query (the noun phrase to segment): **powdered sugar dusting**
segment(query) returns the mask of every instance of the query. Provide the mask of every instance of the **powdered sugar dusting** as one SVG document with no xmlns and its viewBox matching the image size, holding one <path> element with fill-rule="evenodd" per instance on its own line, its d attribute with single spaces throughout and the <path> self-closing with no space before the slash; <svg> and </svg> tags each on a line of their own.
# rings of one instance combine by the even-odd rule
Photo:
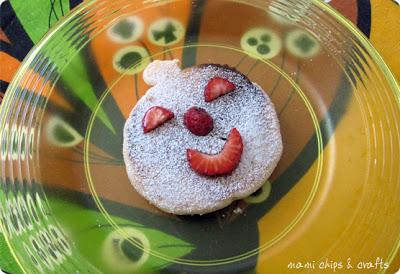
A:
<svg viewBox="0 0 400 274">
<path fill-rule="evenodd" d="M 156 61 L 149 65 L 144 72 L 144 80 L 148 83 L 155 84 L 139 101 L 125 124 L 123 152 L 129 178 L 136 190 L 153 204 L 165 211 L 177 214 L 204 214 L 225 207 L 234 200 L 246 197 L 258 189 L 271 174 L 282 154 L 282 143 L 277 116 L 271 101 L 259 86 L 251 83 L 241 74 L 225 67 L 210 65 L 195 68 L 185 71 L 180 71 L 177 60 L 173 61 Z M 228 176 L 214 177 L 201 176 L 191 169 L 186 158 L 186 149 L 191 148 L 210 154 L 216 154 L 221 151 L 232 128 L 237 128 L 242 136 L 244 148 L 241 160 L 236 170 Z M 206 136 L 195 136 L 183 125 L 183 115 L 192 106 L 204 108 L 214 120 L 214 130 Z M 151 106 L 161 106 L 170 110 L 175 114 L 175 118 L 149 133 L 144 135 L 141 123 L 145 113 Z M 217 76 L 225 78 L 236 85 L 236 90 L 209 103 L 204 102 L 204 88 L 210 79 Z"/>
</svg>

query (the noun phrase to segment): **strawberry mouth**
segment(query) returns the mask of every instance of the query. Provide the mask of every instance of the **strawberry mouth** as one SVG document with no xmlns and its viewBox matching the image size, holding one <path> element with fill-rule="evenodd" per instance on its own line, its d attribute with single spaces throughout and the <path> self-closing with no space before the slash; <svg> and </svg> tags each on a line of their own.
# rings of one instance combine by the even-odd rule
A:
<svg viewBox="0 0 400 274">
<path fill-rule="evenodd" d="M 227 175 L 233 172 L 238 166 L 240 162 L 243 151 L 243 141 L 239 131 L 234 127 L 230 132 L 225 143 L 223 148 L 220 153 L 213 155 L 203 153 L 197 150 L 191 149 L 187 149 L 187 159 L 191 168 L 196 172 L 201 175 L 214 176 L 220 176 Z"/>
</svg>

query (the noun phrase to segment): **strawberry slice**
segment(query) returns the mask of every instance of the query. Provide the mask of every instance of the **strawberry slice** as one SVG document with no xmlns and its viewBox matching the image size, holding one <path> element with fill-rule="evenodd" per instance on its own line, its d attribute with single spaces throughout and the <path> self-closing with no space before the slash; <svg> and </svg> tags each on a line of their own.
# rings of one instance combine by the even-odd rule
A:
<svg viewBox="0 0 400 274">
<path fill-rule="evenodd" d="M 231 82 L 224 78 L 218 77 L 213 77 L 208 83 L 206 87 L 204 92 L 205 100 L 206 102 L 210 102 L 221 96 L 222 96 L 234 90 L 235 90 L 236 86 Z"/>
<path fill-rule="evenodd" d="M 174 117 L 174 114 L 169 110 L 165 108 L 159 106 L 156 106 L 152 107 L 146 112 L 142 121 L 142 124 L 144 133 L 147 133 L 151 131 L 160 126 Z"/>
<path fill-rule="evenodd" d="M 226 142 L 222 150 L 219 154 L 213 155 L 205 154 L 200 152 L 196 150 L 190 149 L 187 150 L 187 157 L 190 167 L 198 173 L 204 175 L 212 176 L 219 175 L 225 175 L 230 173 L 236 169 L 240 161 L 242 155 L 243 149 L 243 145 L 242 138 L 239 132 L 236 128 L 233 128 L 229 134 Z"/>
</svg>

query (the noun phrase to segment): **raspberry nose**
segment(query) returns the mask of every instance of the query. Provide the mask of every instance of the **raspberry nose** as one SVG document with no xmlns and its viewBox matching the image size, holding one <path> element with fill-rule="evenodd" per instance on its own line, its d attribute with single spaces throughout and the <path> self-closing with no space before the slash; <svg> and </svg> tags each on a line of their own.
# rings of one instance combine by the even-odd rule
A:
<svg viewBox="0 0 400 274">
<path fill-rule="evenodd" d="M 198 107 L 192 107 L 188 109 L 184 115 L 184 124 L 189 131 L 195 135 L 200 136 L 205 136 L 209 134 L 213 129 L 213 121 L 212 117 L 208 114 L 206 110 Z"/>
</svg>

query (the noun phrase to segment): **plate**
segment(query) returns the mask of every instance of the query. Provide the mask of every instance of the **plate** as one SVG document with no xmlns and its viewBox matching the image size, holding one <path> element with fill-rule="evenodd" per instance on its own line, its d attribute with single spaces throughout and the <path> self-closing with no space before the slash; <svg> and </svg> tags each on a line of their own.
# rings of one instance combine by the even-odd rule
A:
<svg viewBox="0 0 400 274">
<path fill-rule="evenodd" d="M 374 269 L 383 273 L 399 249 L 400 221 L 399 127 L 400 123 L 399 86 L 381 58 L 365 38 L 352 24 L 321 2 L 245 0 L 191 1 L 112 1 L 98 0 L 85 2 L 53 28 L 28 55 L 10 86 L 0 111 L 2 190 L 0 200 L 6 210 L 2 214 L 4 235 L 17 262 L 25 272 L 84 273 L 233 273 L 286 273 L 294 269 L 306 271 Z M 258 192 L 217 212 L 200 216 L 177 216 L 163 213 L 146 202 L 129 183 L 122 156 L 122 134 L 125 121 L 138 100 L 150 88 L 143 82 L 143 69 L 153 60 L 180 59 L 183 69 L 205 63 L 226 64 L 236 68 L 268 93 L 278 112 L 284 144 L 283 156 L 272 176 Z"/>
</svg>

